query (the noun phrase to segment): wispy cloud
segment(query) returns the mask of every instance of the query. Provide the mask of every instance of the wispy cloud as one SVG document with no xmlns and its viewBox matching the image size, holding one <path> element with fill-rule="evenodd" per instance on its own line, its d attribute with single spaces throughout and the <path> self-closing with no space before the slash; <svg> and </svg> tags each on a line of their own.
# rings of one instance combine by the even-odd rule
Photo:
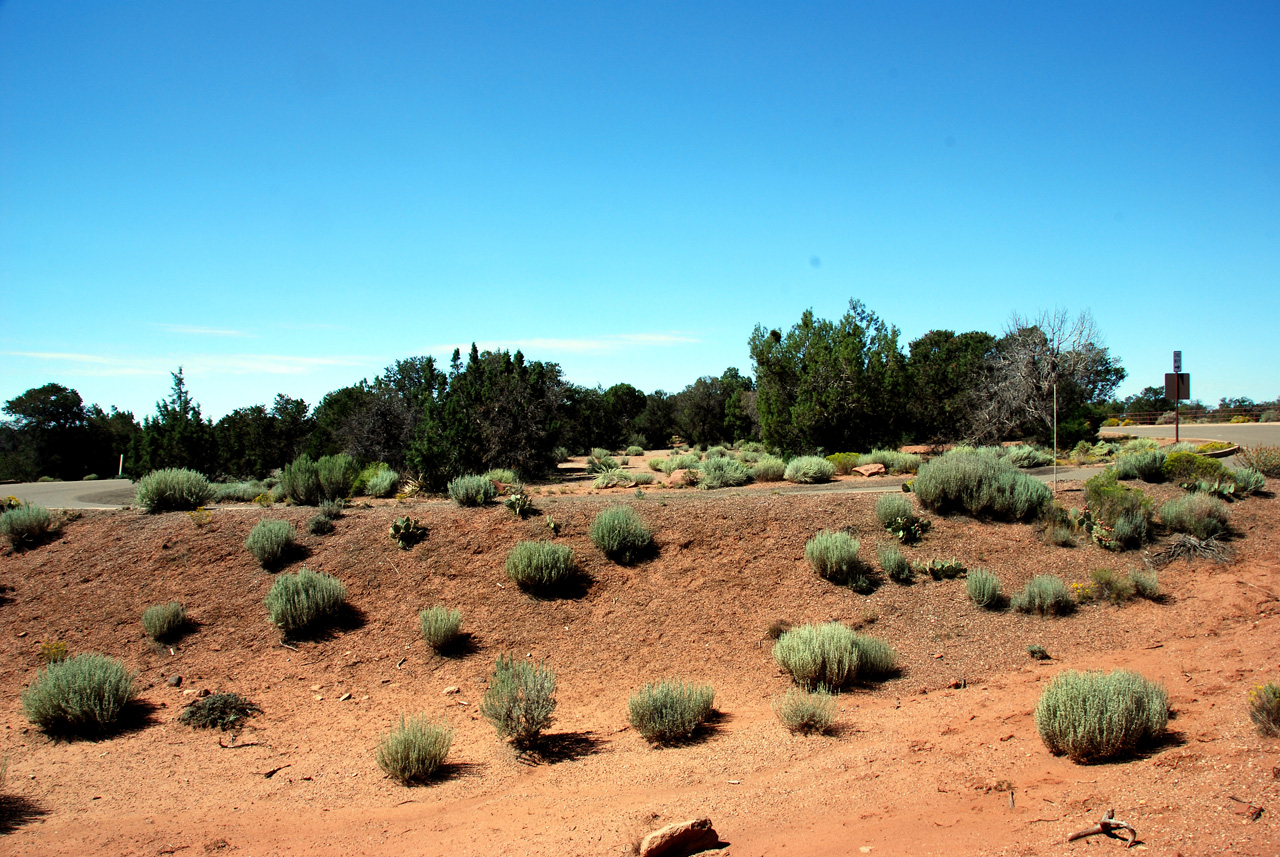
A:
<svg viewBox="0 0 1280 857">
<path fill-rule="evenodd" d="M 492 350 L 518 348 L 522 350 L 592 354 L 612 354 L 631 348 L 661 347 L 700 342 L 696 336 L 678 333 L 643 333 L 609 334 L 594 337 L 578 338 L 557 338 L 545 337 L 502 340 L 476 341 L 477 347 L 482 350 Z M 429 354 L 451 353 L 456 347 L 464 352 L 469 350 L 471 343 L 438 344 L 427 349 Z"/>
<path fill-rule="evenodd" d="M 172 372 L 180 363 L 189 374 L 218 375 L 238 375 L 257 374 L 280 375 L 301 375 L 318 368 L 334 366 L 362 367 L 371 364 L 371 358 L 358 356 L 307 357 L 303 356 L 270 354 L 191 355 L 160 357 L 119 358 L 92 354 L 61 352 L 8 351 L 4 354 L 60 365 L 68 370 L 96 376 L 162 375 Z"/>
<path fill-rule="evenodd" d="M 157 324 L 159 328 L 168 332 L 189 335 L 224 337 L 247 338 L 251 336 L 249 333 L 237 330 L 173 324 Z"/>
</svg>

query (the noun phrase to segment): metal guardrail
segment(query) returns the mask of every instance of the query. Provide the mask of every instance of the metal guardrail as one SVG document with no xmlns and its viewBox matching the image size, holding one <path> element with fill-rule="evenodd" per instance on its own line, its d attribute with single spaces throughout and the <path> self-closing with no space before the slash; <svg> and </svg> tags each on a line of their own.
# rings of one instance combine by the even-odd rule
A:
<svg viewBox="0 0 1280 857">
<path fill-rule="evenodd" d="M 1246 417 L 1248 422 L 1258 422 L 1260 417 L 1269 411 L 1280 415 L 1280 408 L 1275 405 L 1259 405 L 1250 407 L 1232 408 L 1198 408 L 1194 406 L 1183 406 L 1180 419 L 1183 424 L 1206 423 L 1231 423 L 1234 417 Z M 1128 420 L 1134 425 L 1160 425 L 1173 423 L 1173 411 L 1165 412 L 1124 412 L 1107 415 L 1107 419 L 1113 419 L 1122 425 Z M 1161 418 L 1167 415 L 1167 422 L 1161 422 Z M 1242 423 L 1247 420 L 1237 420 Z"/>
</svg>

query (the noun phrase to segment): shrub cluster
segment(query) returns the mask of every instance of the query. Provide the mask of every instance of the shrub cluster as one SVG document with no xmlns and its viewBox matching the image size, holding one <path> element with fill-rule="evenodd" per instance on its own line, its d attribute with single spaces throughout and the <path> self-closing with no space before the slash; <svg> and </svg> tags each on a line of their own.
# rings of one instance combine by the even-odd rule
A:
<svg viewBox="0 0 1280 857">
<path fill-rule="evenodd" d="M 429 779 L 439 768 L 444 761 L 451 746 L 453 735 L 453 729 L 432 723 L 425 713 L 407 719 L 402 715 L 398 726 L 383 737 L 376 751 L 376 762 L 385 773 L 403 784 L 422 783 Z"/>
<path fill-rule="evenodd" d="M 313 535 L 327 535 L 331 533 L 335 530 L 335 526 L 331 518 L 322 514 L 317 514 L 308 520 L 307 528 L 309 533 Z"/>
<path fill-rule="evenodd" d="M 711 457 L 709 452 L 707 459 L 699 464 L 699 473 L 698 488 L 710 490 L 728 487 L 736 487 L 746 484 L 751 478 L 751 470 L 744 464 L 737 460 L 726 457 Z"/>
<path fill-rule="evenodd" d="M 1170 531 L 1186 533 L 1203 540 L 1226 532 L 1229 527 L 1229 514 L 1225 503 L 1216 497 L 1202 493 L 1193 493 L 1166 502 L 1159 508 L 1159 519 Z"/>
<path fill-rule="evenodd" d="M 450 480 L 447 485 L 447 491 L 451 499 L 460 507 L 476 507 L 481 506 L 494 499 L 497 495 L 497 489 L 492 480 L 480 475 L 463 475 Z"/>
<path fill-rule="evenodd" d="M 832 454 L 825 457 L 827 461 L 833 465 L 837 474 L 842 475 L 847 475 L 853 472 L 853 469 L 859 465 L 860 456 L 856 453 L 841 452 Z"/>
<path fill-rule="evenodd" d="M 774 482 L 783 481 L 787 465 L 780 457 L 769 455 L 762 455 L 752 467 L 751 471 L 753 479 L 758 482 Z"/>
<path fill-rule="evenodd" d="M 295 546 L 293 525 L 285 520 L 261 520 L 253 527 L 245 543 L 245 547 L 257 560 L 264 569 L 274 569 L 285 561 Z"/>
<path fill-rule="evenodd" d="M 824 458 L 816 456 L 801 456 L 791 460 L 786 466 L 784 473 L 784 479 L 789 482 L 804 484 L 822 483 L 830 481 L 835 474 L 835 466 Z"/>
<path fill-rule="evenodd" d="M 1109 467 L 1101 473 L 1087 480 L 1085 484 L 1085 495 L 1090 517 L 1087 526 L 1095 542 L 1107 549 L 1118 550 L 1139 546 L 1149 539 L 1153 503 L 1142 490 L 1119 483 L 1115 469 Z"/>
<path fill-rule="evenodd" d="M 276 579 L 264 600 L 270 621 L 277 626 L 285 637 L 316 629 L 337 616 L 345 604 L 347 592 L 345 586 L 334 577 L 304 568 L 294 574 L 282 575 Z"/>
<path fill-rule="evenodd" d="M 154 471 L 142 477 L 137 483 L 136 491 L 137 501 L 148 513 L 194 510 L 211 502 L 217 494 L 217 489 L 201 474 L 193 470 L 178 468 L 167 468 Z"/>
<path fill-rule="evenodd" d="M 591 524 L 589 533 L 592 543 L 611 559 L 622 564 L 631 564 L 651 554 L 654 546 L 652 532 L 631 506 L 615 505 L 604 509 L 596 515 Z"/>
<path fill-rule="evenodd" d="M 911 487 L 926 508 L 939 513 L 962 512 L 975 517 L 989 517 L 1006 520 L 1030 520 L 1037 517 L 1052 498 L 1052 491 L 1041 482 L 1021 472 L 1006 461 L 993 455 L 974 452 L 967 453 L 951 451 L 922 465 Z"/>
<path fill-rule="evenodd" d="M 510 738 L 517 748 L 525 749 L 536 743 L 543 730 L 551 724 L 556 704 L 555 696 L 556 680 L 554 672 L 544 663 L 535 665 L 512 654 L 499 656 L 488 688 L 480 705 L 480 711 L 494 726 L 500 737 Z"/>
<path fill-rule="evenodd" d="M 516 544 L 508 554 L 505 563 L 505 571 L 508 577 L 522 589 L 530 591 L 548 590 L 565 583 L 576 574 L 576 566 L 572 550 L 569 546 L 546 541 L 521 541 Z"/>
<path fill-rule="evenodd" d="M 315 461 L 308 455 L 304 453 L 282 469 L 279 484 L 277 488 L 282 495 L 298 505 L 315 505 L 323 498 L 318 469 Z"/>
<path fill-rule="evenodd" d="M 782 632 L 773 648 L 774 659 L 801 687 L 837 689 L 860 677 L 882 677 L 896 670 L 896 658 L 891 648 L 880 639 L 857 634 L 845 626 L 834 623 L 804 625 Z"/>
<path fill-rule="evenodd" d="M 370 497 L 383 498 L 391 496 L 399 485 L 399 473 L 383 464 L 383 467 L 371 475 L 366 481 L 365 489 Z"/>
<path fill-rule="evenodd" d="M 36 504 L 22 504 L 0 512 L 0 535 L 15 549 L 34 547 L 42 542 L 58 529 L 49 510 Z"/>
<path fill-rule="evenodd" d="M 918 470 L 923 461 L 920 455 L 912 453 L 905 453 L 889 449 L 877 449 L 859 457 L 859 465 L 872 464 L 883 464 L 888 472 L 895 474 L 912 473 Z"/>
<path fill-rule="evenodd" d="M 1158 449 L 1138 449 L 1118 455 L 1113 465 L 1118 478 L 1124 480 L 1139 479 L 1148 483 L 1156 483 L 1164 481 L 1165 477 L 1164 467 L 1168 453 Z"/>
<path fill-rule="evenodd" d="M 773 709 L 779 720 L 793 732 L 805 734 L 821 734 L 828 730 L 832 722 L 836 706 L 835 697 L 830 693 L 820 690 L 812 692 L 793 687 L 788 690 L 785 695 L 776 699 L 773 704 Z"/>
<path fill-rule="evenodd" d="M 857 556 L 861 543 L 847 532 L 824 530 L 809 539 L 805 548 L 805 558 L 818 575 L 837 584 L 850 586 L 856 589 L 866 589 L 869 585 L 868 575 L 869 567 Z"/>
<path fill-rule="evenodd" d="M 1067 587 L 1060 578 L 1050 575 L 1041 575 L 1032 578 L 1018 595 L 1013 598 L 1012 607 L 1021 612 L 1036 613 L 1040 615 L 1067 615 L 1075 609 L 1076 603 Z"/>
<path fill-rule="evenodd" d="M 184 606 L 179 601 L 149 606 L 142 614 L 141 621 L 145 633 L 155 641 L 160 642 L 170 640 L 179 635 L 186 628 L 187 618 Z"/>
<path fill-rule="evenodd" d="M 668 680 L 653 684 L 648 684 L 631 696 L 628 703 L 630 723 L 646 740 L 661 744 L 671 743 L 689 737 L 711 714 L 714 698 L 714 689 L 709 685 L 697 685 L 679 680 Z"/>
<path fill-rule="evenodd" d="M 437 652 L 447 649 L 459 637 L 462 616 L 461 611 L 436 605 L 419 612 L 420 630 L 425 642 L 432 649 Z"/>
<path fill-rule="evenodd" d="M 57 662 L 38 672 L 35 681 L 21 694 L 23 709 L 30 722 L 48 734 L 90 736 L 105 734 L 116 725 L 126 705 L 134 699 L 136 692 L 133 678 L 118 660 L 100 654 L 86 653 Z"/>
<path fill-rule="evenodd" d="M 1168 699 L 1164 688 L 1133 672 L 1118 670 L 1110 673 L 1068 671 L 1057 676 L 1043 692 L 1035 709 L 1035 722 L 1040 735 L 1047 748 L 1056 755 L 1066 755 L 1078 763 L 1099 762 L 1131 752 L 1145 742 L 1159 737 L 1167 727 Z"/>
<path fill-rule="evenodd" d="M 1268 445 L 1260 445 L 1251 447 L 1242 447 L 1236 455 L 1236 459 L 1245 466 L 1271 478 L 1280 478 L 1280 446 Z"/>
<path fill-rule="evenodd" d="M 1041 467 L 1053 464 L 1054 459 L 1051 454 L 1034 446 L 1025 444 L 1019 444 L 1008 449 L 1005 456 L 1006 460 L 1013 466 L 1021 469 Z"/>
</svg>

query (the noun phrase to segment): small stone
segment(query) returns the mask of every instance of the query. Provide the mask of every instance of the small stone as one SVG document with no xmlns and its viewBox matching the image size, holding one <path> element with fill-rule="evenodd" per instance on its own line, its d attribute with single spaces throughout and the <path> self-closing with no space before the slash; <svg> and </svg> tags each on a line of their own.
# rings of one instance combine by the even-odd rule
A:
<svg viewBox="0 0 1280 857">
<path fill-rule="evenodd" d="M 26 631 L 20 631 L 22 632 L 18 632 L 16 636 L 20 638 L 24 637 L 28 634 L 27 633 Z"/>
<path fill-rule="evenodd" d="M 310 690 L 313 692 L 317 692 L 321 690 L 322 686 L 318 684 L 310 686 Z"/>
<path fill-rule="evenodd" d="M 339 696 L 339 701 L 345 701 L 351 698 L 351 693 L 344 693 L 340 698 Z"/>
<path fill-rule="evenodd" d="M 196 694 L 198 698 L 203 698 L 207 697 L 211 695 L 211 691 L 207 688 L 203 688 Z"/>
<path fill-rule="evenodd" d="M 322 701 L 323 700 L 323 696 L 319 694 L 317 694 L 313 696 L 314 700 L 318 701 Z"/>
<path fill-rule="evenodd" d="M 177 687 L 181 686 L 183 680 L 181 675 L 175 675 L 170 677 L 166 680 L 166 684 L 171 687 Z"/>
<path fill-rule="evenodd" d="M 461 689 L 457 686 L 450 686 L 443 689 L 443 694 L 447 695 L 460 693 Z"/>
<path fill-rule="evenodd" d="M 640 857 L 681 857 L 704 850 L 716 844 L 720 840 L 708 817 L 679 823 L 672 824 L 653 832 L 646 836 L 641 845 L 639 852 Z"/>
</svg>

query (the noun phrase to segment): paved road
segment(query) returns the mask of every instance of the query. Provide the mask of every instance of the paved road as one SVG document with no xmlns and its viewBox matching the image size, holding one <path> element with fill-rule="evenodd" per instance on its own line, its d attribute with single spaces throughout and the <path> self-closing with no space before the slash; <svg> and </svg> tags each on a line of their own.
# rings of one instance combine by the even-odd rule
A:
<svg viewBox="0 0 1280 857">
<path fill-rule="evenodd" d="M 108 479 L 83 482 L 59 482 L 0 484 L 0 496 L 15 496 L 21 500 L 48 508 L 67 509 L 110 509 L 132 504 L 135 499 L 135 488 L 128 479 Z"/>
<path fill-rule="evenodd" d="M 1280 423 L 1259 423 L 1243 424 L 1216 423 L 1212 424 L 1182 424 L 1179 433 L 1182 440 L 1218 440 L 1244 446 L 1269 445 L 1280 445 Z M 1100 433 L 1104 437 L 1108 434 L 1126 434 L 1135 436 L 1174 439 L 1174 425 L 1164 426 L 1136 426 L 1102 429 Z"/>
</svg>

